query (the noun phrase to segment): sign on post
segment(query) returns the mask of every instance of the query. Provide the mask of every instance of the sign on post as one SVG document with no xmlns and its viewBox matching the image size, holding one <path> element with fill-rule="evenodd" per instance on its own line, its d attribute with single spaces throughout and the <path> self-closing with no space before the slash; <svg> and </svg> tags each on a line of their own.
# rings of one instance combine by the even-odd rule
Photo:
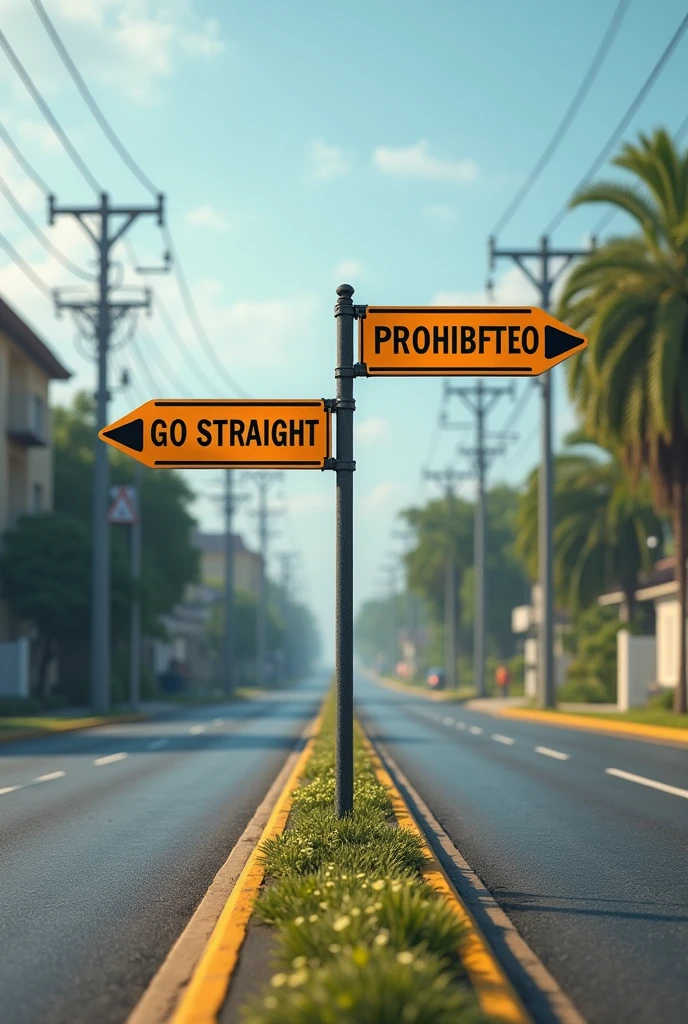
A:
<svg viewBox="0 0 688 1024">
<path fill-rule="evenodd" d="M 331 454 L 331 414 L 325 399 L 313 400 L 151 400 L 99 432 L 100 439 L 151 468 L 244 468 L 325 469 Z"/>
<path fill-rule="evenodd" d="M 134 525 L 138 520 L 138 515 L 136 505 L 136 497 L 135 488 L 130 486 L 119 486 L 111 488 L 112 503 L 107 516 L 109 524 L 124 525 Z"/>
<path fill-rule="evenodd" d="M 537 376 L 588 346 L 588 340 L 542 310 L 534 307 L 404 307 L 368 306 L 359 320 L 359 362 L 365 365 L 367 376 Z"/>
</svg>

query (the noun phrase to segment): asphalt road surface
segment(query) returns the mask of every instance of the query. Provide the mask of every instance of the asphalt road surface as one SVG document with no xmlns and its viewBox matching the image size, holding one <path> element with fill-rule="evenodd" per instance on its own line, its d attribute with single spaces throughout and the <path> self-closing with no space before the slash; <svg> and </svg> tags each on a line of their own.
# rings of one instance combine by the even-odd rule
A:
<svg viewBox="0 0 688 1024">
<path fill-rule="evenodd" d="M 400 694 L 356 678 L 358 711 L 386 748 L 532 948 L 590 1024 L 684 1024 L 688 1019 L 688 750 L 662 745 L 508 719 Z"/>
<path fill-rule="evenodd" d="M 324 674 L 295 690 L 281 692 L 263 700 L 184 710 L 180 715 L 151 722 L 123 725 L 0 746 L 0 1020 L 5 1024 L 116 1024 L 123 1022 L 196 908 L 294 746 L 295 739 L 318 708 L 328 680 Z"/>
</svg>

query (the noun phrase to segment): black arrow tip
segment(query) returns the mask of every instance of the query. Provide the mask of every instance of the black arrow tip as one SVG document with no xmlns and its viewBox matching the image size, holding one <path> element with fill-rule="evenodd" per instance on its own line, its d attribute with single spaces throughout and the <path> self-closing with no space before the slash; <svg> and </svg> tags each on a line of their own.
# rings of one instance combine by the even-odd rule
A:
<svg viewBox="0 0 688 1024">
<path fill-rule="evenodd" d="M 545 355 L 546 359 L 550 360 L 579 347 L 584 344 L 584 339 L 579 336 L 568 333 L 550 325 L 545 325 Z"/>
<path fill-rule="evenodd" d="M 143 452 L 143 419 L 139 418 L 108 430 L 103 431 L 103 436 L 109 438 L 125 447 L 137 452 Z"/>
</svg>

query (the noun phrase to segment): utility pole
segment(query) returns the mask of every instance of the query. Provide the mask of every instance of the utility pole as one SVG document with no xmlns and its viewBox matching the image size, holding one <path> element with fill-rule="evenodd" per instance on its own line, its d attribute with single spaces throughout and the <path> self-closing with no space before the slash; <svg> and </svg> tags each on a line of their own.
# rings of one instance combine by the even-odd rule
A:
<svg viewBox="0 0 688 1024">
<path fill-rule="evenodd" d="M 292 639 L 290 627 L 290 614 L 292 583 L 292 568 L 294 560 L 298 557 L 297 552 L 282 552 L 279 556 L 281 567 L 281 609 L 284 632 L 283 657 L 280 667 L 280 682 L 283 686 L 290 675 L 291 663 L 289 657 L 289 646 Z"/>
<path fill-rule="evenodd" d="M 225 471 L 225 490 L 224 511 L 225 515 L 224 604 L 223 670 L 222 678 L 225 695 L 230 696 L 236 687 L 235 672 L 235 638 L 234 615 L 234 538 L 233 523 L 235 507 L 233 470 L 229 469 Z"/>
<path fill-rule="evenodd" d="M 554 657 L 553 513 L 553 480 L 552 425 L 553 383 L 551 370 L 541 375 L 542 412 L 541 461 L 539 483 L 539 516 L 538 529 L 539 573 L 542 609 L 539 636 L 538 669 L 538 702 L 541 707 L 554 707 L 556 703 Z M 548 236 L 542 236 L 539 248 L 515 250 L 497 248 L 493 237 L 489 238 L 489 267 L 493 270 L 497 259 L 509 259 L 516 263 L 538 292 L 542 309 L 549 313 L 553 286 L 573 260 L 587 255 L 595 249 L 595 239 L 589 248 L 565 249 L 550 248 Z M 533 269 L 525 260 L 535 260 L 537 269 Z M 554 270 L 552 261 L 561 261 Z"/>
<path fill-rule="evenodd" d="M 137 462 L 135 472 L 135 485 L 134 489 L 136 517 L 131 528 L 131 571 L 134 590 L 132 596 L 130 634 L 130 703 L 133 711 L 138 711 L 140 703 L 141 649 L 141 581 L 142 559 L 142 501 L 141 494 L 143 474 L 143 465 Z"/>
<path fill-rule="evenodd" d="M 77 319 L 85 320 L 90 327 L 96 342 L 98 371 L 95 447 L 92 499 L 92 565 L 90 679 L 91 706 L 96 713 L 106 712 L 110 706 L 110 555 L 107 515 L 109 484 L 108 445 L 97 439 L 98 432 L 108 425 L 108 359 L 112 333 L 125 316 L 135 309 L 150 309 L 150 294 L 139 300 L 116 300 L 110 297 L 110 255 L 112 248 L 140 216 L 156 216 L 160 226 L 164 220 L 164 200 L 161 194 L 155 207 L 112 207 L 108 193 L 102 193 L 100 205 L 88 207 L 55 207 L 55 196 L 49 196 L 49 224 L 53 224 L 56 217 L 67 216 L 75 217 L 97 247 L 99 261 L 98 296 L 80 301 L 64 301 L 56 290 L 55 299 L 57 315 L 64 309 L 72 311 Z M 95 219 L 94 227 L 87 218 Z"/>
<path fill-rule="evenodd" d="M 259 584 L 256 624 L 256 685 L 260 687 L 265 685 L 267 678 L 267 619 L 268 589 L 267 570 L 269 531 L 268 520 L 270 513 L 268 505 L 268 496 L 270 487 L 282 479 L 279 472 L 262 471 L 250 477 L 256 484 L 258 491 L 258 507 L 257 511 L 258 523 L 260 563 Z"/>
<path fill-rule="evenodd" d="M 386 577 L 386 589 L 389 613 L 389 650 L 392 662 L 392 671 L 396 669 L 398 650 L 398 628 L 397 605 L 396 579 L 399 568 L 398 563 L 383 563 L 378 567 L 380 572 Z"/>
<path fill-rule="evenodd" d="M 486 446 L 486 418 L 501 396 L 513 394 L 513 386 L 495 386 L 487 385 L 479 378 L 474 386 L 455 386 L 445 383 L 445 396 L 458 396 L 476 417 L 476 446 L 471 449 L 461 449 L 461 453 L 475 459 L 477 483 L 474 535 L 474 676 L 476 693 L 480 698 L 486 695 L 485 663 L 486 657 L 487 581 L 486 477 L 489 458 L 501 452 L 501 448 L 491 449 Z M 446 427 L 452 425 L 444 421 Z"/>
<path fill-rule="evenodd" d="M 445 565 L 445 595 L 444 599 L 445 635 L 444 640 L 445 684 L 447 689 L 456 689 L 456 665 L 458 653 L 457 634 L 457 619 L 456 596 L 457 586 L 455 554 L 451 540 L 447 550 Z M 466 479 L 467 474 L 459 473 L 451 468 L 441 471 L 424 470 L 423 475 L 425 479 L 443 484 L 448 517 L 448 526 L 450 520 L 452 499 L 455 497 L 454 488 L 457 482 Z"/>
</svg>

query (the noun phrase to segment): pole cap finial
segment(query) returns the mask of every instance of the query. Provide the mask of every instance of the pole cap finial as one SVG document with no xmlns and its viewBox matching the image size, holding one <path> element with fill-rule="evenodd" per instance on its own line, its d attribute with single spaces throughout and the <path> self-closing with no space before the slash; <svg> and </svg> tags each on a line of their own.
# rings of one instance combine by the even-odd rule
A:
<svg viewBox="0 0 688 1024">
<path fill-rule="evenodd" d="M 351 285 L 347 284 L 342 284 L 337 287 L 336 291 L 337 295 L 343 298 L 350 298 L 354 293 L 354 289 Z"/>
</svg>

